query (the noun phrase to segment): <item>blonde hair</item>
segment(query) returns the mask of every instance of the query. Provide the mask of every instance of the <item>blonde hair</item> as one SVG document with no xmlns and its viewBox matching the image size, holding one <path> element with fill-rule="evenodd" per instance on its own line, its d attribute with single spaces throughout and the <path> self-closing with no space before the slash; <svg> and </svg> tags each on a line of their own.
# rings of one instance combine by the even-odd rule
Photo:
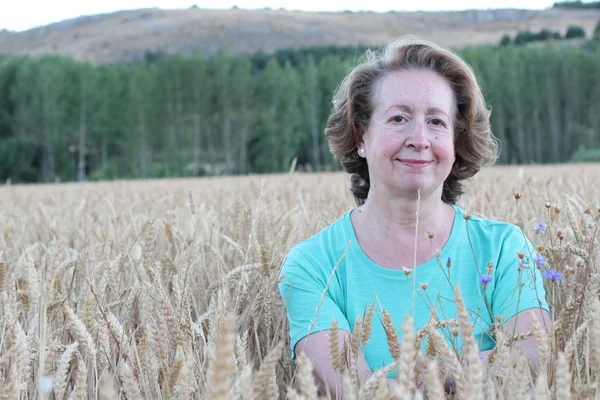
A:
<svg viewBox="0 0 600 400">
<path fill-rule="evenodd" d="M 499 145 L 491 131 L 489 119 L 490 113 L 485 104 L 485 100 L 472 69 L 458 55 L 431 42 L 408 36 L 402 38 L 387 46 L 382 53 L 367 52 L 365 61 L 356 66 L 344 79 L 333 96 L 333 111 L 328 119 L 325 132 L 332 152 L 345 171 L 351 174 L 351 191 L 358 205 L 363 204 L 367 197 L 370 185 L 367 161 L 358 155 L 357 148 L 368 125 L 373 111 L 373 97 L 376 83 L 389 72 L 407 70 L 428 70 L 436 73 L 445 78 L 453 90 L 456 101 L 456 107 L 454 111 L 455 151 L 456 160 L 449 175 L 443 184 L 442 201 L 454 204 L 464 192 L 464 187 L 460 181 L 473 176 L 486 164 L 492 164 L 497 160 Z"/>
</svg>

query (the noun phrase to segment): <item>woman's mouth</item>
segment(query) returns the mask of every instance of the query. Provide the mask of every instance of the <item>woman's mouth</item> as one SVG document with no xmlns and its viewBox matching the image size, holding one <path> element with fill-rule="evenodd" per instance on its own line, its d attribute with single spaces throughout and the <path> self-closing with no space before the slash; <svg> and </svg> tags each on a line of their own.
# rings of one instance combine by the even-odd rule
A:
<svg viewBox="0 0 600 400">
<path fill-rule="evenodd" d="M 431 164 L 433 162 L 429 160 L 425 160 L 405 159 L 400 159 L 399 161 L 404 165 L 411 168 L 423 168 Z"/>
</svg>

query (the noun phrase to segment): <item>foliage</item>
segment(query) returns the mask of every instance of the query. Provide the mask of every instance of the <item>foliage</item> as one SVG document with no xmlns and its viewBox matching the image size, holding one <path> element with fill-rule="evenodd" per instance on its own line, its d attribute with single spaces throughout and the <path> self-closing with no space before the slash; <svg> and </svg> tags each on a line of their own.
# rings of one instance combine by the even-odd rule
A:
<svg viewBox="0 0 600 400">
<path fill-rule="evenodd" d="M 1 141 L 3 146 L 0 146 L 0 176 L 15 182 L 36 182 L 38 178 L 38 172 L 37 168 L 39 164 L 41 152 L 40 146 L 30 139 L 24 138 L 10 137 Z"/>
<path fill-rule="evenodd" d="M 600 9 L 600 1 L 588 1 L 584 2 L 580 0 L 572 0 L 570 1 L 555 2 L 553 5 L 553 8 L 563 8 L 584 9 Z"/>
<path fill-rule="evenodd" d="M 510 36 L 511 35 L 505 34 L 502 38 L 499 44 L 500 44 L 501 47 L 503 47 L 507 46 L 511 44 L 512 40 Z"/>
<path fill-rule="evenodd" d="M 585 38 L 585 31 L 583 27 L 579 26 L 569 26 L 565 35 L 565 39 Z"/>
<path fill-rule="evenodd" d="M 515 45 L 523 45 L 527 43 L 534 42 L 551 40 L 552 39 L 556 40 L 560 40 L 561 36 L 559 32 L 551 31 L 547 29 L 543 29 L 538 32 L 533 32 L 529 30 L 519 31 L 515 37 L 514 42 Z M 503 42 L 506 39 L 503 37 Z"/>
<path fill-rule="evenodd" d="M 332 94 L 347 71 L 361 59 L 363 48 L 317 48 L 280 51 L 274 55 L 231 56 L 224 49 L 211 58 L 165 54 L 155 60 L 134 64 L 92 65 L 54 56 L 33 59 L 25 57 L 4 57 L 0 62 L 0 147 L 5 154 L 13 154 L 17 148 L 24 153 L 15 162 L 1 161 L 0 180 L 47 182 L 92 179 L 142 178 L 279 172 L 287 171 L 295 159 L 299 168 L 318 171 L 340 168 L 331 156 L 323 132 L 331 107 Z M 567 162 L 580 146 L 599 147 L 600 118 L 595 109 L 600 102 L 600 56 L 596 38 L 586 42 L 583 49 L 541 45 L 531 48 L 518 46 L 469 48 L 459 52 L 475 70 L 492 111 L 492 130 L 503 143 L 502 163 Z M 551 37 L 542 31 L 538 36 Z"/>
<path fill-rule="evenodd" d="M 593 148 L 589 149 L 579 148 L 574 154 L 572 158 L 572 162 L 600 162 L 600 148 Z"/>
</svg>

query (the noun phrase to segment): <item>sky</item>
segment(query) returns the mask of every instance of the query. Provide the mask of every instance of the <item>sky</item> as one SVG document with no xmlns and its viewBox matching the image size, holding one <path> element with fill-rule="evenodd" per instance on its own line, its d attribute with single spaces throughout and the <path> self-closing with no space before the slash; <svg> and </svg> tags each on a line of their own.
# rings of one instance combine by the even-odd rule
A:
<svg viewBox="0 0 600 400">
<path fill-rule="evenodd" d="M 127 9 L 150 8 L 154 7 L 167 9 L 180 8 L 188 8 L 195 4 L 200 8 L 225 9 L 234 6 L 244 9 L 257 9 L 268 7 L 275 9 L 282 8 L 293 10 L 318 11 L 341 11 L 348 10 L 355 11 L 368 10 L 380 12 L 392 11 L 417 11 L 482 9 L 495 8 L 512 8 L 541 9 L 549 7 L 553 4 L 554 0 L 421 0 L 417 1 L 395 0 L 360 1 L 356 0 L 238 0 L 186 0 L 59 0 L 42 0 L 18 1 L 3 0 L 0 12 L 0 30 L 5 29 L 13 31 L 20 31 L 84 15 L 89 15 L 112 12 Z"/>
</svg>

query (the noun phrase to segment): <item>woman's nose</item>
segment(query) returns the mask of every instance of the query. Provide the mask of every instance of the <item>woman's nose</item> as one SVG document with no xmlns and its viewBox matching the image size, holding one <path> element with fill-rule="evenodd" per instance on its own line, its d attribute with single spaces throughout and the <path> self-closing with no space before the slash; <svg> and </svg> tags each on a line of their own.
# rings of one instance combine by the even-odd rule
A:
<svg viewBox="0 0 600 400">
<path fill-rule="evenodd" d="M 425 122 L 416 122 L 414 126 L 406 140 L 405 144 L 407 147 L 411 147 L 417 150 L 428 149 L 430 145 L 429 137 L 427 133 L 427 128 Z"/>
</svg>

